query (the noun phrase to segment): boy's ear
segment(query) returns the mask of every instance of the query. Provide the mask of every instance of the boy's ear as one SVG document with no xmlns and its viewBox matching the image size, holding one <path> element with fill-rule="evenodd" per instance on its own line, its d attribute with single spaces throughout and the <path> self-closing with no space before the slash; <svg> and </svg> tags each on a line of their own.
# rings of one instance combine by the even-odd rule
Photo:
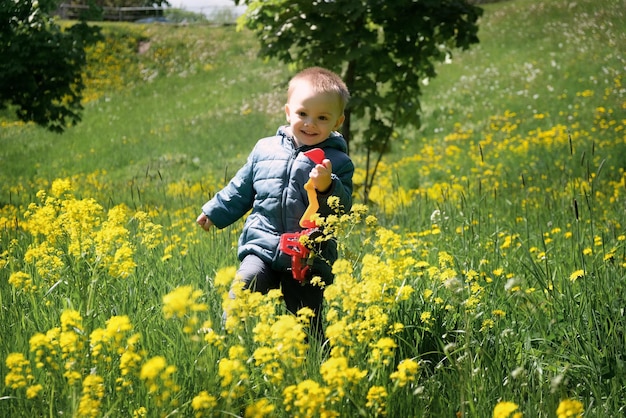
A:
<svg viewBox="0 0 626 418">
<path fill-rule="evenodd" d="M 287 104 L 285 104 L 285 108 L 283 109 L 285 109 L 286 119 L 289 124 L 290 122 L 290 118 L 289 105 Z"/>
<path fill-rule="evenodd" d="M 343 123 L 345 119 L 345 114 L 342 114 L 339 119 L 338 119 L 336 124 L 334 128 L 332 129 L 334 130 L 338 129 Z"/>
</svg>

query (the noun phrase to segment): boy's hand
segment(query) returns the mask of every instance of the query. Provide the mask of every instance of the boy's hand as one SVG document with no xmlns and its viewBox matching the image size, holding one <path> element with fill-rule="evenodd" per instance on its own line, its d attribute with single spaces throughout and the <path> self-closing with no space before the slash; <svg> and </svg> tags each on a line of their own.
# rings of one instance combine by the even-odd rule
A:
<svg viewBox="0 0 626 418">
<path fill-rule="evenodd" d="M 213 224 L 209 218 L 203 213 L 202 213 L 196 218 L 196 223 L 200 225 L 204 230 L 208 231 L 213 225 Z"/>
<path fill-rule="evenodd" d="M 323 193 L 327 192 L 331 186 L 332 182 L 331 173 L 332 175 L 332 165 L 330 159 L 324 159 L 321 164 L 317 164 L 310 172 L 309 176 L 315 188 L 318 192 Z"/>
</svg>

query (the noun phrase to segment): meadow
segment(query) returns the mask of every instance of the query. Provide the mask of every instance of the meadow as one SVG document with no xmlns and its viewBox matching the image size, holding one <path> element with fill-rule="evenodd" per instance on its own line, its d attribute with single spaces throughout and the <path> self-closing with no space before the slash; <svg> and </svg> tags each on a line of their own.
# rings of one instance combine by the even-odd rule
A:
<svg viewBox="0 0 626 418">
<path fill-rule="evenodd" d="M 398 129 L 392 149 L 385 156 L 367 206 L 360 199 L 364 160 L 357 146 L 352 156 L 357 166 L 354 209 L 323 220 L 340 244 L 335 283 L 325 288 L 327 345 L 308 344 L 308 313 L 287 314 L 276 291 L 264 296 L 239 290 L 236 304 L 226 296 L 237 267 L 236 246 L 242 223 L 206 233 L 193 223 L 203 203 L 232 177 L 257 139 L 272 134 L 284 120 L 282 110 L 289 67 L 258 58 L 254 36 L 230 26 L 105 24 L 106 40 L 90 49 L 83 121 L 60 136 L 13 119 L 9 112 L 0 114 L 0 408 L 0 416 L 23 417 L 216 417 L 619 417 L 626 413 L 626 170 L 625 3 L 620 0 L 515 0 L 485 5 L 479 44 L 439 65 L 437 78 L 424 81 L 422 127 Z"/>
</svg>

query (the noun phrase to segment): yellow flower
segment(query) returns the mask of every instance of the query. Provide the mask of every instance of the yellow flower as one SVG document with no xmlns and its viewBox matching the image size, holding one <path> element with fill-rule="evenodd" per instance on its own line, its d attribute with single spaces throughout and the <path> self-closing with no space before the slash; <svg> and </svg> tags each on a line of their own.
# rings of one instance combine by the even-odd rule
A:
<svg viewBox="0 0 626 418">
<path fill-rule="evenodd" d="M 398 346 L 397 345 L 394 340 L 388 337 L 380 338 L 376 343 L 372 345 L 372 349 L 369 362 L 375 364 L 381 362 L 385 365 L 390 364 L 394 353 L 394 349 Z"/>
<path fill-rule="evenodd" d="M 183 318 L 186 316 L 195 312 L 199 312 L 208 310 L 208 306 L 204 303 L 200 303 L 196 300 L 201 297 L 203 292 L 200 290 L 194 290 L 191 285 L 185 285 L 177 288 L 163 297 L 164 306 L 162 307 L 166 319 L 170 319 L 174 317 Z"/>
<path fill-rule="evenodd" d="M 574 282 L 575 281 L 578 279 L 583 277 L 585 273 L 584 270 L 580 269 L 575 271 L 569 276 L 570 281 Z"/>
<path fill-rule="evenodd" d="M 501 401 L 494 407 L 493 414 L 493 418 L 522 418 L 522 412 L 514 412 L 518 409 L 518 405 L 512 402 L 506 401 Z"/>
<path fill-rule="evenodd" d="M 59 342 L 61 330 L 59 327 L 54 327 L 46 332 L 46 334 L 40 333 L 35 334 L 29 339 L 30 351 L 35 354 L 35 364 L 37 368 L 43 368 L 46 364 L 53 370 L 58 370 L 60 367 L 56 360 L 59 348 Z"/>
<path fill-rule="evenodd" d="M 141 379 L 150 381 L 154 380 L 158 377 L 162 370 L 164 370 L 166 366 L 166 359 L 161 356 L 157 356 L 148 360 L 142 367 L 140 374 Z"/>
<path fill-rule="evenodd" d="M 47 240 L 42 242 L 38 245 L 34 245 L 29 247 L 24 255 L 24 262 L 34 265 L 38 276 L 47 283 L 51 284 L 57 282 L 60 278 L 65 265 L 62 259 L 63 253 L 53 245 L 52 241 L 49 236 Z"/>
<path fill-rule="evenodd" d="M 423 324 L 427 326 L 429 326 L 433 324 L 434 320 L 431 312 L 422 312 L 420 316 L 420 319 Z"/>
<path fill-rule="evenodd" d="M 229 387 L 234 383 L 236 384 L 240 381 L 246 380 L 248 378 L 248 374 L 245 361 L 246 361 L 245 348 L 239 344 L 229 347 L 228 358 L 222 358 L 218 364 L 218 375 L 222 378 L 221 383 L 221 387 Z"/>
<path fill-rule="evenodd" d="M 615 258 L 615 250 L 612 250 L 612 251 L 605 254 L 603 258 L 603 261 L 613 261 Z"/>
<path fill-rule="evenodd" d="M 133 418 L 142 418 L 147 416 L 147 408 L 142 406 L 138 408 L 133 411 Z"/>
<path fill-rule="evenodd" d="M 43 386 L 40 384 L 36 384 L 31 386 L 26 390 L 26 395 L 27 399 L 32 399 L 36 398 L 43 389 Z"/>
<path fill-rule="evenodd" d="M 341 398 L 345 395 L 346 391 L 350 391 L 351 386 L 356 384 L 367 375 L 367 371 L 360 370 L 356 367 L 348 367 L 348 359 L 345 357 L 332 357 L 320 365 L 320 371 L 323 379 L 329 387 L 335 390 L 340 398 Z"/>
<path fill-rule="evenodd" d="M 54 180 L 51 186 L 51 194 L 56 197 L 61 198 L 67 194 L 71 194 L 72 189 L 71 182 L 69 178 L 59 179 Z"/>
<path fill-rule="evenodd" d="M 82 318 L 79 312 L 75 310 L 64 310 L 61 315 L 61 330 L 66 331 L 76 329 L 82 332 Z"/>
<path fill-rule="evenodd" d="M 180 388 L 174 381 L 174 374 L 176 371 L 176 367 L 172 365 L 167 365 L 166 359 L 161 356 L 156 356 L 146 361 L 142 367 L 140 373 L 140 377 L 144 382 L 150 394 L 156 394 L 155 399 L 158 406 L 162 406 L 167 400 L 172 399 L 172 404 L 176 403 L 175 394 Z"/>
<path fill-rule="evenodd" d="M 255 342 L 259 343 L 259 347 L 254 351 L 253 356 L 256 365 L 261 366 L 262 373 L 270 382 L 277 384 L 283 380 L 285 366 L 292 369 L 299 367 L 305 358 L 307 346 L 305 342 L 306 336 L 303 323 L 307 323 L 313 312 L 309 309 L 301 309 L 298 313 L 298 318 L 291 315 L 282 315 L 276 318 L 275 322 L 271 324 L 261 322 L 257 324 L 253 330 Z"/>
<path fill-rule="evenodd" d="M 27 386 L 29 379 L 30 381 L 31 372 L 30 363 L 22 353 L 11 353 L 7 356 L 6 365 L 9 371 L 5 377 L 5 385 L 13 389 L 18 389 Z"/>
<path fill-rule="evenodd" d="M 390 374 L 390 378 L 396 382 L 399 387 L 404 387 L 409 383 L 415 381 L 419 366 L 418 362 L 413 359 L 405 359 L 399 363 L 396 371 Z"/>
<path fill-rule="evenodd" d="M 195 412 L 195 417 L 199 418 L 207 416 L 212 416 L 213 410 L 217 405 L 217 401 L 215 397 L 211 395 L 206 391 L 201 391 L 198 395 L 193 398 L 191 404 L 192 407 Z"/>
<path fill-rule="evenodd" d="M 373 386 L 368 390 L 366 407 L 373 410 L 373 416 L 382 416 L 386 415 L 386 411 L 385 407 L 388 394 L 385 388 L 381 386 Z"/>
<path fill-rule="evenodd" d="M 139 223 L 139 230 L 137 234 L 137 237 L 141 238 L 141 242 L 147 249 L 155 249 L 163 240 L 162 226 L 154 223 L 150 220 L 149 215 L 145 212 L 139 211 L 135 213 L 134 217 Z"/>
<path fill-rule="evenodd" d="M 211 321 L 206 320 L 199 331 L 204 334 L 204 341 L 210 345 L 214 346 L 218 348 L 223 347 L 224 336 L 217 333 L 212 327 Z"/>
<path fill-rule="evenodd" d="M 577 418 L 582 417 L 584 410 L 583 404 L 580 401 L 571 399 L 565 399 L 560 402 L 556 412 L 558 418 L 570 418 L 572 417 Z"/>
<path fill-rule="evenodd" d="M 235 278 L 237 269 L 231 265 L 230 267 L 225 267 L 218 270 L 215 277 L 214 282 L 215 286 L 220 287 L 224 287 L 228 288 L 232 282 Z"/>
<path fill-rule="evenodd" d="M 488 318 L 483 321 L 480 330 L 482 332 L 487 331 L 492 328 L 495 324 L 493 320 Z"/>
<path fill-rule="evenodd" d="M 124 242 L 116 250 L 109 268 L 109 273 L 112 277 L 127 278 L 132 274 L 137 265 L 133 259 L 134 251 L 128 242 Z"/>
<path fill-rule="evenodd" d="M 275 408 L 268 400 L 264 398 L 259 400 L 252 404 L 246 407 L 244 415 L 245 418 L 262 418 L 271 416 L 271 415 Z"/>
<path fill-rule="evenodd" d="M 498 309 L 496 309 L 492 311 L 492 315 L 493 315 L 497 317 L 502 318 L 506 315 L 506 312 L 502 310 Z"/>
<path fill-rule="evenodd" d="M 105 394 L 104 380 L 101 376 L 90 374 L 83 379 L 83 387 L 82 394 L 78 408 L 78 417 L 98 417 L 100 414 L 100 406 Z"/>
<path fill-rule="evenodd" d="M 22 290 L 26 292 L 31 292 L 37 289 L 37 286 L 33 285 L 33 282 L 31 278 L 30 274 L 18 271 L 11 274 L 8 280 L 8 282 L 18 290 Z"/>
<path fill-rule="evenodd" d="M 331 411 L 326 410 L 327 399 L 330 393 L 329 389 L 322 386 L 318 383 L 310 379 L 306 379 L 296 385 L 292 385 L 287 387 L 283 390 L 285 410 L 294 418 L 307 418 L 317 416 L 338 416 L 329 414 Z"/>
<path fill-rule="evenodd" d="M 106 362 L 110 361 L 110 356 L 116 354 L 123 354 L 126 350 L 125 344 L 123 344 L 128 332 L 133 329 L 129 316 L 113 316 L 106 321 L 106 328 L 96 328 L 90 335 L 90 343 L 92 358 L 96 361 L 101 360 Z M 133 345 L 129 339 L 128 345 L 131 346 Z"/>
<path fill-rule="evenodd" d="M 313 286 L 317 286 L 323 289 L 325 288 L 326 284 L 322 279 L 320 276 L 315 276 L 311 279 L 310 284 Z"/>
</svg>

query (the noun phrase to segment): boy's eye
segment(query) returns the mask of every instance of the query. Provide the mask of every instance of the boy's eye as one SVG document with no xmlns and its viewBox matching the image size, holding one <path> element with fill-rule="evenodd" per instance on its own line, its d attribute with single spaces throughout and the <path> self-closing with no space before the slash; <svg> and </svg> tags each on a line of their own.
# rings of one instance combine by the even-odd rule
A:
<svg viewBox="0 0 626 418">
<path fill-rule="evenodd" d="M 296 113 L 298 114 L 298 115 L 302 117 L 306 116 L 306 112 L 301 111 Z"/>
<path fill-rule="evenodd" d="M 328 119 L 329 118 L 325 116 L 321 116 L 318 118 L 322 121 L 327 121 Z"/>
</svg>

